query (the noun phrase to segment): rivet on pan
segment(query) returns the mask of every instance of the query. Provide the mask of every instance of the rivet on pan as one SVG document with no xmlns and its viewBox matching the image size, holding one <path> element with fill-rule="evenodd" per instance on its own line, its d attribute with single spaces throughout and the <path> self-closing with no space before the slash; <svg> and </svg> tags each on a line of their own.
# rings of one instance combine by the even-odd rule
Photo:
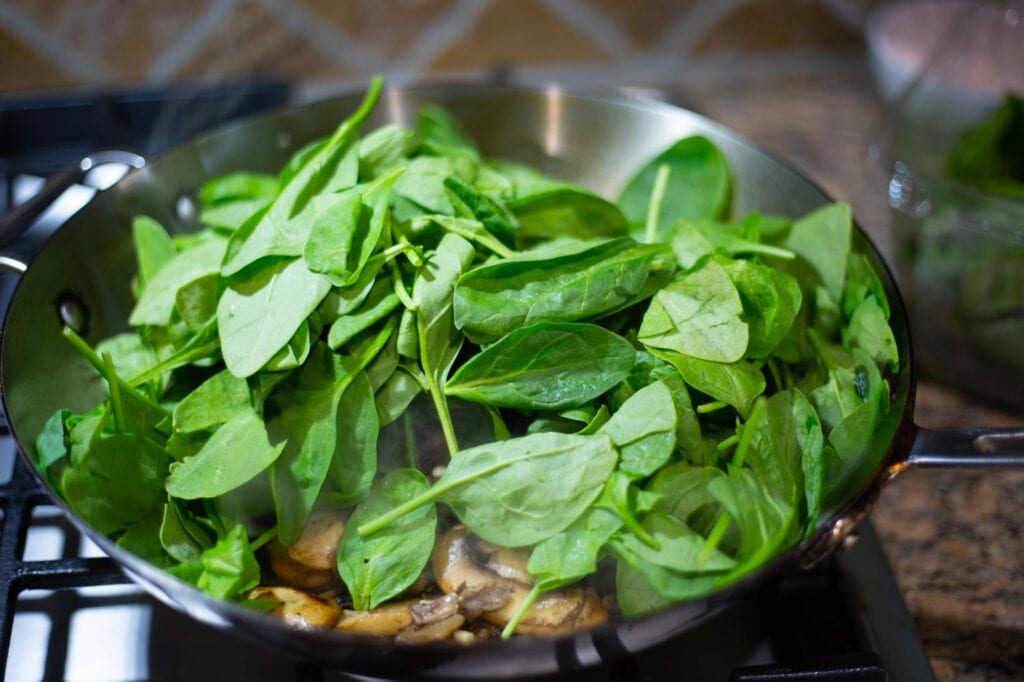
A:
<svg viewBox="0 0 1024 682">
<path fill-rule="evenodd" d="M 57 301 L 57 311 L 61 323 L 69 327 L 77 333 L 82 334 L 86 333 L 88 326 L 88 314 L 84 305 L 74 293 L 66 292 L 59 295 Z"/>
<path fill-rule="evenodd" d="M 858 531 L 854 530 L 844 537 L 842 539 L 838 552 L 846 552 L 854 546 L 859 539 L 859 535 Z"/>
<path fill-rule="evenodd" d="M 280 149 L 286 149 L 290 146 L 292 141 L 292 137 L 290 133 L 286 132 L 280 132 L 276 137 L 276 143 Z"/>
<path fill-rule="evenodd" d="M 195 202 L 193 198 L 186 194 L 182 194 L 175 203 L 175 214 L 179 220 L 185 223 L 193 223 L 197 218 L 197 211 Z"/>
</svg>

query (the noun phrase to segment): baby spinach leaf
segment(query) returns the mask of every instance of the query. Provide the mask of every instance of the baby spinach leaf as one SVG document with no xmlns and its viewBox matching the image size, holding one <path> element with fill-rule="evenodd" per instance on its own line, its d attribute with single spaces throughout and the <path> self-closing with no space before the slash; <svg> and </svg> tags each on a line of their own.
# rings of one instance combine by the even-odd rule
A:
<svg viewBox="0 0 1024 682">
<path fill-rule="evenodd" d="M 128 433 L 107 434 L 94 432 L 78 457 L 72 457 L 72 466 L 65 468 L 61 478 L 61 490 L 72 509 L 100 531 L 109 534 L 158 514 L 163 505 L 162 482 L 171 459 L 161 448 L 147 438 Z"/>
<path fill-rule="evenodd" d="M 224 255 L 227 242 L 222 239 L 211 238 L 194 247 L 178 253 L 173 259 L 165 263 L 153 277 L 147 281 L 147 285 L 129 317 L 129 324 L 136 326 L 146 325 L 165 326 L 169 324 L 175 307 L 177 293 L 183 287 L 196 280 L 218 272 Z"/>
<path fill-rule="evenodd" d="M 279 189 L 278 178 L 272 175 L 241 171 L 227 174 L 207 181 L 199 190 L 199 198 L 204 206 L 210 206 L 245 199 L 272 197 L 276 195 Z"/>
<path fill-rule="evenodd" d="M 204 551 L 198 561 L 199 572 L 195 582 L 198 587 L 212 596 L 221 599 L 234 599 L 258 585 L 260 574 L 259 568 L 244 525 L 235 525 L 229 533 L 211 548 Z"/>
<path fill-rule="evenodd" d="M 382 82 L 378 79 L 371 82 L 363 101 L 353 115 L 341 123 L 331 137 L 322 145 L 313 147 L 291 174 L 282 178 L 280 192 L 255 224 L 239 229 L 240 248 L 229 256 L 221 271 L 226 276 L 232 276 L 261 259 L 274 256 L 301 256 L 315 216 L 310 199 L 322 191 L 335 192 L 355 186 L 358 178 L 358 150 L 356 139 L 359 128 L 372 111 L 380 94 Z"/>
<path fill-rule="evenodd" d="M 338 572 L 348 588 L 355 608 L 361 610 L 371 609 L 402 592 L 417 579 L 429 560 L 434 545 L 437 516 L 433 503 L 418 507 L 401 516 L 382 530 L 369 537 L 362 537 L 355 529 L 386 511 L 418 497 L 428 490 L 429 485 L 422 473 L 413 469 L 399 469 L 388 474 L 371 492 L 367 499 L 356 508 L 346 525 L 338 551 Z"/>
<path fill-rule="evenodd" d="M 743 223 L 724 223 L 716 221 L 681 219 L 674 225 L 671 242 L 673 250 L 682 266 L 686 268 L 691 267 L 703 257 L 710 254 L 719 254 L 731 257 L 743 255 L 758 255 L 790 260 L 795 257 L 794 252 L 747 238 L 737 231 Z"/>
<path fill-rule="evenodd" d="M 158 222 L 147 216 L 141 215 L 134 218 L 132 224 L 132 234 L 138 268 L 136 280 L 137 293 L 141 294 L 144 290 L 146 283 L 153 279 L 159 271 L 177 255 L 177 250 L 172 239 Z"/>
<path fill-rule="evenodd" d="M 847 326 L 842 331 L 842 339 L 845 346 L 862 349 L 876 362 L 882 366 L 888 365 L 894 373 L 899 367 L 899 355 L 892 329 L 886 318 L 885 313 L 875 297 L 864 298 L 854 311 Z"/>
<path fill-rule="evenodd" d="M 399 367 L 377 392 L 375 398 L 380 426 L 382 427 L 394 421 L 403 413 L 422 390 L 421 384 L 408 372 Z"/>
<path fill-rule="evenodd" d="M 720 262 L 736 287 L 743 307 L 743 317 L 749 326 L 749 342 L 745 356 L 754 359 L 768 357 L 791 329 L 802 302 L 802 294 L 798 283 L 795 278 L 780 271 L 748 260 L 724 260 Z"/>
<path fill-rule="evenodd" d="M 309 361 L 284 384 L 280 386 L 271 401 L 280 413 L 271 422 L 271 432 L 287 438 L 283 451 L 270 468 L 271 484 L 277 513 L 279 534 L 282 542 L 289 545 L 295 542 L 302 530 L 332 466 L 332 461 L 338 460 L 345 493 L 356 495 L 366 491 L 375 470 L 375 455 L 367 472 L 361 457 L 365 449 L 343 450 L 343 443 L 349 445 L 356 434 L 344 433 L 341 427 L 359 424 L 364 416 L 358 409 L 349 414 L 342 414 L 340 407 L 344 395 L 355 380 L 359 385 L 355 392 L 368 393 L 369 389 L 364 374 L 352 375 L 344 368 L 342 359 L 318 343 L 314 347 Z M 352 472 L 358 480 L 354 482 L 346 477 L 350 463 Z M 373 424 L 372 429 L 375 441 L 377 427 Z M 359 407 L 358 401 L 348 407 Z"/>
<path fill-rule="evenodd" d="M 304 321 L 318 306 L 331 288 L 330 281 L 324 276 L 310 272 L 301 257 L 279 260 L 245 277 L 232 282 L 220 298 L 217 310 L 218 331 L 225 364 L 234 375 L 243 378 L 256 373 L 289 341 Z"/>
<path fill-rule="evenodd" d="M 337 422 L 334 456 L 331 460 L 330 473 L 336 487 L 332 492 L 332 498 L 335 502 L 349 504 L 364 498 L 369 490 L 377 469 L 377 442 L 380 424 L 375 398 L 365 372 L 360 372 L 341 395 L 337 410 Z"/>
<path fill-rule="evenodd" d="M 404 172 L 395 182 L 393 188 L 394 194 L 409 201 L 417 210 L 406 214 L 396 210 L 396 218 L 401 222 L 417 215 L 430 214 L 453 215 L 453 210 L 444 186 L 445 179 L 457 172 L 451 160 L 443 157 L 420 156 L 413 159 L 404 166 Z"/>
<path fill-rule="evenodd" d="M 214 375 L 201 384 L 177 404 L 173 412 L 173 427 L 175 431 L 184 434 L 200 431 L 225 423 L 240 413 L 251 410 L 249 388 L 246 381 L 236 377 L 225 369 Z"/>
<path fill-rule="evenodd" d="M 697 218 L 722 219 L 728 214 L 731 196 L 731 185 L 727 161 L 717 147 L 704 137 L 694 136 L 682 139 L 649 162 L 626 184 L 619 196 L 617 203 L 631 223 L 642 225 L 646 222 L 649 201 L 659 166 L 666 165 L 669 169 L 669 177 L 657 227 L 658 241 L 667 241 L 671 227 L 681 218 Z"/>
<path fill-rule="evenodd" d="M 372 179 L 377 177 L 401 163 L 404 158 L 412 152 L 417 142 L 415 133 L 396 124 L 386 124 L 364 136 L 360 141 L 359 148 L 359 154 L 360 176 L 364 179 Z"/>
<path fill-rule="evenodd" d="M 726 270 L 718 262 L 710 259 L 665 287 L 655 295 L 644 317 L 638 333 L 638 340 L 649 347 L 672 350 L 698 359 L 725 363 L 734 362 L 743 357 L 748 345 L 748 326 L 740 317 L 743 310 L 739 295 Z"/>
<path fill-rule="evenodd" d="M 568 185 L 559 185 L 539 192 L 528 194 L 519 194 L 507 204 L 519 223 L 515 238 L 522 245 L 538 240 L 561 236 L 578 238 L 619 237 L 627 234 L 627 222 L 619 208 L 607 200 L 580 187 Z"/>
<path fill-rule="evenodd" d="M 156 366 L 159 361 L 156 353 L 139 333 L 125 333 L 115 335 L 101 341 L 96 345 L 95 352 L 101 356 L 105 353 L 110 353 L 113 359 L 115 371 L 120 377 L 134 377 L 144 373 Z"/>
<path fill-rule="evenodd" d="M 657 511 L 668 514 L 690 526 L 694 521 L 694 515 L 709 507 L 718 508 L 719 504 L 708 488 L 709 482 L 725 475 L 722 470 L 714 467 L 700 467 L 687 462 L 679 462 L 661 469 L 655 476 L 647 487 L 648 491 L 660 496 L 654 507 Z"/>
<path fill-rule="evenodd" d="M 631 555 L 651 564 L 680 573 L 712 573 L 730 570 L 736 562 L 718 550 L 713 550 L 705 557 L 701 555 L 707 540 L 676 517 L 657 512 L 653 512 L 644 519 L 643 527 L 657 542 L 659 547 L 656 549 L 643 542 L 631 533 L 621 533 L 611 543 L 620 553 Z"/>
<path fill-rule="evenodd" d="M 328 344 L 331 348 L 336 350 L 360 333 L 375 324 L 398 308 L 400 304 L 400 300 L 394 292 L 391 282 L 386 279 L 378 279 L 369 295 L 360 308 L 337 318 L 331 326 L 328 336 Z"/>
<path fill-rule="evenodd" d="M 537 251 L 475 268 L 459 279 L 454 298 L 455 322 L 472 342 L 481 343 L 493 341 L 514 330 L 540 322 L 572 322 L 595 318 L 614 311 L 634 302 L 645 286 L 653 261 L 669 251 L 663 245 L 640 245 L 627 238 L 597 243 L 580 242 L 554 252 Z"/>
<path fill-rule="evenodd" d="M 654 382 L 638 391 L 622 405 L 602 428 L 618 448 L 620 455 L 619 469 L 631 477 L 641 478 L 651 475 L 666 463 L 674 451 L 676 442 L 677 413 L 672 394 L 663 382 Z"/>
<path fill-rule="evenodd" d="M 547 591 L 575 582 L 595 572 L 601 550 L 622 525 L 622 520 L 614 513 L 604 508 L 591 508 L 567 528 L 534 546 L 526 569 L 533 575 L 540 590 Z"/>
<path fill-rule="evenodd" d="M 762 478 L 751 470 L 730 465 L 728 475 L 714 479 L 708 483 L 708 490 L 721 504 L 740 530 L 740 544 L 737 557 L 742 565 L 752 567 L 758 565 L 779 550 L 788 537 L 796 517 L 797 508 L 771 492 Z"/>
<path fill-rule="evenodd" d="M 196 455 L 181 462 L 171 465 L 170 474 L 165 483 L 165 488 L 172 496 L 183 499 L 213 498 L 240 486 L 258 474 L 278 458 L 285 446 L 284 442 L 275 444 L 270 441 L 266 425 L 263 420 L 255 411 L 249 410 L 237 414 L 229 421 L 219 428 Z"/>
<path fill-rule="evenodd" d="M 70 410 L 62 409 L 55 412 L 47 421 L 37 437 L 35 443 L 35 449 L 36 461 L 40 469 L 51 483 L 56 485 L 59 479 L 56 471 L 51 473 L 50 468 L 62 462 L 66 462 L 69 454 L 66 437 L 65 422 L 70 415 Z"/>
<path fill-rule="evenodd" d="M 677 370 L 688 385 L 715 399 L 723 402 L 733 407 L 744 417 L 748 416 L 754 399 L 765 391 L 766 385 L 764 375 L 758 366 L 750 362 L 742 360 L 732 363 L 721 363 L 698 359 L 671 351 L 654 350 L 655 355 L 671 363 Z"/>
<path fill-rule="evenodd" d="M 475 159 L 479 159 L 479 152 L 474 142 L 455 119 L 447 111 L 440 107 L 429 105 L 420 109 L 418 117 L 417 126 L 422 147 L 429 153 L 441 155 L 450 155 L 455 152 L 460 152 L 466 154 Z"/>
<path fill-rule="evenodd" d="M 319 335 L 320 327 L 319 323 L 311 326 L 310 322 L 317 319 L 312 315 L 308 320 L 303 321 L 290 340 L 266 363 L 262 369 L 267 372 L 277 372 L 295 369 L 304 363 L 310 351 L 312 339 Z"/>
<path fill-rule="evenodd" d="M 448 233 L 441 241 L 436 251 L 426 262 L 416 278 L 412 294 L 413 300 L 417 307 L 416 316 L 416 334 L 418 342 L 418 355 L 450 452 L 454 453 L 459 448 L 443 390 L 448 374 L 462 344 L 462 336 L 455 327 L 452 306 L 452 296 L 458 279 L 471 263 L 475 253 L 470 243 L 458 236 Z"/>
<path fill-rule="evenodd" d="M 631 618 L 664 608 L 676 602 L 699 597 L 712 591 L 729 580 L 730 575 L 680 573 L 650 562 L 631 551 L 631 547 L 621 542 L 614 542 L 609 546 L 612 552 L 619 560 L 616 576 L 616 587 L 619 606 L 624 616 Z"/>
<path fill-rule="evenodd" d="M 535 544 L 566 528 L 583 513 L 600 493 L 617 460 L 617 454 L 610 440 L 604 435 L 581 436 L 555 433 L 539 433 L 483 445 L 455 453 L 441 478 L 428 492 L 358 528 L 361 535 L 370 535 L 408 511 L 437 500 L 446 502 L 473 533 L 490 542 L 511 547 Z"/>
<path fill-rule="evenodd" d="M 175 309 L 182 320 L 192 332 L 199 332 L 216 312 L 217 301 L 220 293 L 220 274 L 211 274 L 192 281 L 179 289 L 175 296 Z M 134 376 L 133 373 L 126 376 Z"/>
<path fill-rule="evenodd" d="M 173 499 L 169 499 L 165 505 L 158 531 L 159 541 L 164 551 L 175 560 L 182 563 L 198 561 L 204 550 L 212 546 L 208 538 L 202 528 L 184 516 L 178 504 Z"/>
<path fill-rule="evenodd" d="M 882 311 L 884 318 L 888 321 L 890 314 L 890 305 L 879 277 L 864 254 L 856 253 L 850 253 L 847 262 L 847 267 L 842 300 L 842 312 L 849 319 L 862 301 L 869 297 L 874 298 Z"/>
<path fill-rule="evenodd" d="M 499 200 L 490 197 L 479 191 L 456 175 L 452 175 L 444 180 L 444 185 L 456 216 L 464 218 L 472 218 L 480 222 L 487 231 L 507 247 L 515 246 L 515 234 L 518 228 L 518 222 L 512 212 Z"/>
<path fill-rule="evenodd" d="M 601 395 L 625 378 L 634 361 L 635 353 L 631 345 L 623 338 L 598 326 L 589 324 L 560 324 L 540 323 L 510 333 L 467 361 L 447 383 L 445 391 L 449 395 L 498 407 L 525 409 L 554 410 L 578 406 Z"/>
<path fill-rule="evenodd" d="M 842 296 L 852 229 L 852 223 L 849 206 L 843 202 L 826 205 L 793 222 L 790 232 L 783 244 L 808 263 L 820 279 L 832 300 L 838 303 Z"/>
</svg>

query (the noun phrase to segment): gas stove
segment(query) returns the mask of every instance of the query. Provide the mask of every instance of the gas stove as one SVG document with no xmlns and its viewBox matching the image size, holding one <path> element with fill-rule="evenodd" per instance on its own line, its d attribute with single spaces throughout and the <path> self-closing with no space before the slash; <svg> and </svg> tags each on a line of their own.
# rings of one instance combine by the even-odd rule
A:
<svg viewBox="0 0 1024 682">
<path fill-rule="evenodd" d="M 0 508 L 4 514 L 0 541 L 0 659 L 6 680 L 164 680 L 168 679 L 327 680 L 369 679 L 319 668 L 233 634 L 210 629 L 166 607 L 130 583 L 101 551 L 72 527 L 35 482 L 6 431 L 0 434 Z M 811 571 L 792 574 L 740 601 L 685 635 L 633 657 L 609 651 L 606 663 L 564 677 L 583 680 L 878 680 L 932 680 L 931 671 L 891 571 L 870 523 L 865 523 L 855 546 Z M 153 154 L 214 124 L 295 98 L 280 84 L 249 85 L 236 88 L 154 91 L 0 102 L 0 214 L 40 191 L 45 177 L 100 147 L 120 146 Z M 97 190 L 117 181 L 129 168 L 107 166 L 94 169 L 83 182 L 61 195 L 17 240 L 2 247 L 25 258 Z M 9 298 L 13 277 L 0 279 L 0 307 Z"/>
</svg>

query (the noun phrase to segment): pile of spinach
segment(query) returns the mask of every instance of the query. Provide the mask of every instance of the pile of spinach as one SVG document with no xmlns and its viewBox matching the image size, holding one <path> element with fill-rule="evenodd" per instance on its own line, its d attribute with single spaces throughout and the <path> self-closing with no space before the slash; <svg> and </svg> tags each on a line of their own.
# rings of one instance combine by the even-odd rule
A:
<svg viewBox="0 0 1024 682">
<path fill-rule="evenodd" d="M 520 618 L 539 594 L 594 574 L 599 562 L 617 562 L 618 605 L 627 617 L 706 593 L 752 570 L 811 531 L 845 473 L 857 466 L 890 405 L 886 375 L 900 364 L 882 286 L 865 257 L 852 251 L 849 207 L 829 204 L 795 221 L 757 214 L 730 219 L 731 180 L 725 156 L 702 136 L 683 139 L 636 173 L 615 202 L 527 167 L 486 158 L 448 113 L 424 108 L 414 131 L 390 124 L 359 136 L 381 90 L 375 81 L 360 108 L 331 135 L 300 150 L 277 176 L 235 172 L 201 187 L 203 231 L 172 236 L 150 218 L 138 217 L 132 226 L 139 264 L 131 331 L 90 346 L 68 329 L 67 336 L 106 380 L 110 397 L 88 414 L 55 413 L 37 439 L 38 464 L 77 513 L 120 545 L 220 598 L 237 598 L 260 581 L 255 551 L 274 536 L 287 545 L 297 539 L 314 507 L 354 507 L 338 550 L 338 569 L 357 608 L 372 608 L 409 588 L 429 560 L 438 526 L 437 502 L 445 503 L 476 536 L 504 546 L 532 548 L 528 569 L 537 579 Z M 410 404 L 427 400 L 443 441 L 415 432 Z M 445 464 L 433 481 L 409 466 L 425 457 Z"/>
</svg>

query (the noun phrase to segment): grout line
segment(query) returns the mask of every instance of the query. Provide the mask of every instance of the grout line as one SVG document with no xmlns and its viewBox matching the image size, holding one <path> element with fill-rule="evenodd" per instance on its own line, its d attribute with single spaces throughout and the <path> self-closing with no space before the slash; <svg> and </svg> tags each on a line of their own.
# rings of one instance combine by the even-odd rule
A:
<svg viewBox="0 0 1024 682">
<path fill-rule="evenodd" d="M 149 82 L 161 84 L 169 80 L 195 53 L 206 38 L 212 33 L 237 5 L 238 0 L 214 0 L 205 11 L 180 37 L 177 41 L 156 58 L 150 67 L 146 77 Z"/>
<path fill-rule="evenodd" d="M 582 4 L 577 0 L 544 0 L 544 4 L 579 32 L 587 37 L 597 46 L 610 56 L 620 58 L 629 56 L 632 51 L 632 42 L 617 24 L 587 5 Z"/>
<path fill-rule="evenodd" d="M 287 0 L 256 0 L 266 9 L 276 16 L 301 38 L 307 40 L 320 51 L 334 60 L 336 64 L 353 70 L 362 74 L 372 73 L 382 69 L 386 61 L 375 46 L 361 42 L 333 24 L 313 15 L 298 3 Z"/>
<path fill-rule="evenodd" d="M 662 35 L 657 44 L 657 51 L 673 52 L 679 54 L 689 53 L 702 38 L 729 13 L 742 4 L 745 0 L 702 0 L 693 7 L 682 11 L 673 23 Z"/>
<path fill-rule="evenodd" d="M 408 80 L 421 73 L 434 58 L 468 30 L 491 4 L 491 0 L 460 0 L 457 4 L 425 30 L 419 34 L 407 51 L 394 61 L 392 69 L 399 80 Z"/>
<path fill-rule="evenodd" d="M 112 74 L 105 64 L 95 60 L 93 57 L 70 46 L 39 26 L 16 5 L 0 1 L 0 24 L 24 40 L 35 53 L 48 61 L 67 75 L 90 84 L 111 81 Z"/>
</svg>

